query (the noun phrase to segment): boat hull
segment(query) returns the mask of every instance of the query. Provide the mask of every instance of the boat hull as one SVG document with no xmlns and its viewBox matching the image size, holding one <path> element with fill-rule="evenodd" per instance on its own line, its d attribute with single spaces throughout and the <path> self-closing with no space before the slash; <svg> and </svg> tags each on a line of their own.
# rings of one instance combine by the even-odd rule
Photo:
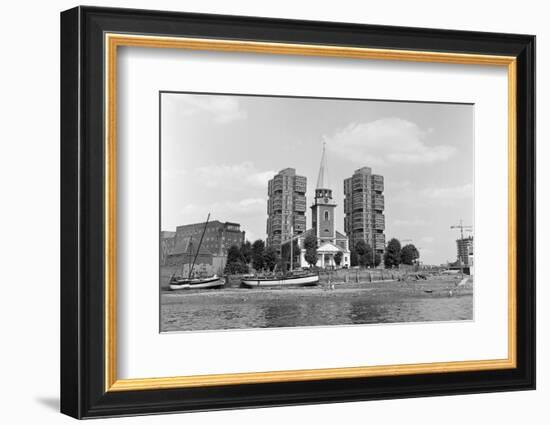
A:
<svg viewBox="0 0 550 425">
<path fill-rule="evenodd" d="M 198 289 L 202 289 L 219 288 L 224 286 L 225 282 L 219 277 L 214 277 L 207 279 L 195 279 L 189 280 L 175 281 L 170 283 L 170 289 L 174 291 L 179 290 Z"/>
<path fill-rule="evenodd" d="M 316 275 L 311 275 L 309 276 L 296 276 L 284 278 L 250 278 L 242 279 L 241 281 L 243 285 L 250 288 L 261 287 L 295 286 L 308 286 L 317 285 L 319 281 L 319 277 Z"/>
</svg>

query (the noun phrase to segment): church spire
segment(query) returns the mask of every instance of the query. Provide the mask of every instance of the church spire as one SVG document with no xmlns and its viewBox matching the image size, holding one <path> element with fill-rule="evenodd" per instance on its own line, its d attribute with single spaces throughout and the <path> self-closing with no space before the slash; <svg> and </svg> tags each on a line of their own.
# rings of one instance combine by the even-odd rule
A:
<svg viewBox="0 0 550 425">
<path fill-rule="evenodd" d="M 323 146 L 322 155 L 319 172 L 317 182 L 316 189 L 329 189 L 328 173 L 328 169 L 326 159 L 326 142 L 323 142 Z"/>
</svg>

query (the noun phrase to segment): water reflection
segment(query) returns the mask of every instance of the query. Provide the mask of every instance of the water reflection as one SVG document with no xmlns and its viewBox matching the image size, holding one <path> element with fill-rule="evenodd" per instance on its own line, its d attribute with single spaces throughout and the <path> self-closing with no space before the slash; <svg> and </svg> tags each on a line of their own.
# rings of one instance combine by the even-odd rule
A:
<svg viewBox="0 0 550 425">
<path fill-rule="evenodd" d="M 223 305 L 190 305 L 183 303 L 173 303 L 162 306 L 162 331 L 169 331 L 232 329 L 315 326 L 429 321 L 471 320 L 473 316 L 473 295 L 464 295 L 459 297 L 421 298 L 410 298 L 400 301 L 390 301 L 368 299 L 336 300 L 325 299 L 321 302 L 306 300 L 279 300 L 267 302 L 240 302 Z"/>
</svg>

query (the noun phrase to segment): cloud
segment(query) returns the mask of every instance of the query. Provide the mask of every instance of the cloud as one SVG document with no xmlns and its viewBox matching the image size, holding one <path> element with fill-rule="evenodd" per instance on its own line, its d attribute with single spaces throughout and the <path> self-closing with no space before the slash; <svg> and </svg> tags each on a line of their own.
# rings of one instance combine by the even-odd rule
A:
<svg viewBox="0 0 550 425">
<path fill-rule="evenodd" d="M 472 184 L 466 184 L 457 186 L 449 187 L 434 187 L 428 188 L 421 190 L 420 194 L 425 197 L 432 200 L 447 201 L 452 201 L 457 200 L 468 199 L 473 197 L 473 188 Z"/>
<path fill-rule="evenodd" d="M 232 212 L 245 213 L 249 213 L 249 214 L 261 212 L 266 212 L 267 216 L 267 198 L 247 198 L 237 201 L 232 201 L 221 203 L 221 207 L 226 210 Z"/>
<path fill-rule="evenodd" d="M 418 219 L 397 219 L 393 221 L 393 225 L 396 226 L 404 226 L 402 227 L 409 226 L 423 226 L 427 224 L 428 224 L 425 220 L 417 218 Z"/>
<path fill-rule="evenodd" d="M 226 189 L 246 189 L 247 187 L 267 189 L 268 180 L 272 178 L 277 173 L 271 170 L 265 171 L 261 171 L 256 168 L 252 162 L 246 161 L 239 164 L 223 164 L 200 167 L 195 170 L 200 180 L 205 186 L 210 188 L 223 187 Z"/>
<path fill-rule="evenodd" d="M 405 185 L 403 188 L 394 190 L 391 195 L 391 204 L 419 207 L 425 206 L 430 208 L 435 205 L 445 207 L 456 205 L 461 202 L 469 202 L 473 200 L 474 193 L 473 184 L 469 183 L 463 185 L 451 186 L 430 186 L 422 188 L 417 188 L 413 189 Z M 420 225 L 421 222 L 414 223 L 410 220 L 405 218 L 403 219 L 396 219 L 391 223 L 397 226 L 416 225 Z M 387 207 L 389 201 L 386 200 Z"/>
<path fill-rule="evenodd" d="M 240 105 L 238 98 L 230 96 L 214 96 L 210 95 L 206 96 L 198 95 L 185 95 L 183 96 L 178 96 L 178 107 L 180 114 L 188 117 L 199 114 L 205 114 L 211 118 L 214 123 L 221 124 L 226 124 L 237 121 L 247 119 L 247 113 Z"/>
<path fill-rule="evenodd" d="M 183 219 L 188 223 L 203 221 L 209 212 L 212 220 L 231 221 L 231 216 L 237 214 L 240 216 L 254 216 L 263 213 L 267 216 L 267 200 L 264 198 L 246 198 L 236 201 L 227 201 L 199 204 L 188 204 L 180 210 Z"/>
<path fill-rule="evenodd" d="M 420 238 L 420 242 L 426 244 L 430 244 L 434 242 L 435 240 L 435 238 L 430 236 L 425 236 Z"/>
<path fill-rule="evenodd" d="M 415 123 L 398 118 L 386 118 L 363 123 L 352 123 L 332 136 L 326 138 L 328 149 L 345 158 L 361 164 L 372 166 L 378 166 L 392 164 L 425 164 L 447 160 L 456 152 L 456 148 L 446 145 L 428 146 L 424 140 L 427 134 L 432 133 L 432 129 L 423 130 Z"/>
</svg>

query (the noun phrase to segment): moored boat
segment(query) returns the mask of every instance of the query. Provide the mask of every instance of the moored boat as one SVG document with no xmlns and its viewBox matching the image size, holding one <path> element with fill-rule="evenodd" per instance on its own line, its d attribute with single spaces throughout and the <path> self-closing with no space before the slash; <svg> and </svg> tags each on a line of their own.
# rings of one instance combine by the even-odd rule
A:
<svg viewBox="0 0 550 425">
<path fill-rule="evenodd" d="M 172 275 L 169 282 L 169 286 L 171 290 L 198 289 L 219 288 L 225 286 L 225 279 L 221 278 L 216 275 L 208 276 L 195 277 L 194 273 L 194 269 L 196 261 L 204 236 L 210 218 L 210 214 L 208 214 L 202 234 L 191 265 L 189 269 L 189 273 L 187 277 L 178 276 Z M 192 238 L 189 244 L 189 249 L 191 253 L 193 252 L 192 243 Z M 182 266 L 182 275 L 183 273 L 183 264 Z"/>
<path fill-rule="evenodd" d="M 309 274 L 296 274 L 273 276 L 261 276 L 242 278 L 241 283 L 245 286 L 250 288 L 261 287 L 293 286 L 308 286 L 317 285 L 319 282 L 319 276 L 316 274 L 307 273 Z"/>
<path fill-rule="evenodd" d="M 185 278 L 175 278 L 170 281 L 170 290 L 195 289 L 199 289 L 216 288 L 223 287 L 225 283 L 222 277 L 214 276 L 206 278 L 195 278 L 191 279 Z"/>
</svg>

